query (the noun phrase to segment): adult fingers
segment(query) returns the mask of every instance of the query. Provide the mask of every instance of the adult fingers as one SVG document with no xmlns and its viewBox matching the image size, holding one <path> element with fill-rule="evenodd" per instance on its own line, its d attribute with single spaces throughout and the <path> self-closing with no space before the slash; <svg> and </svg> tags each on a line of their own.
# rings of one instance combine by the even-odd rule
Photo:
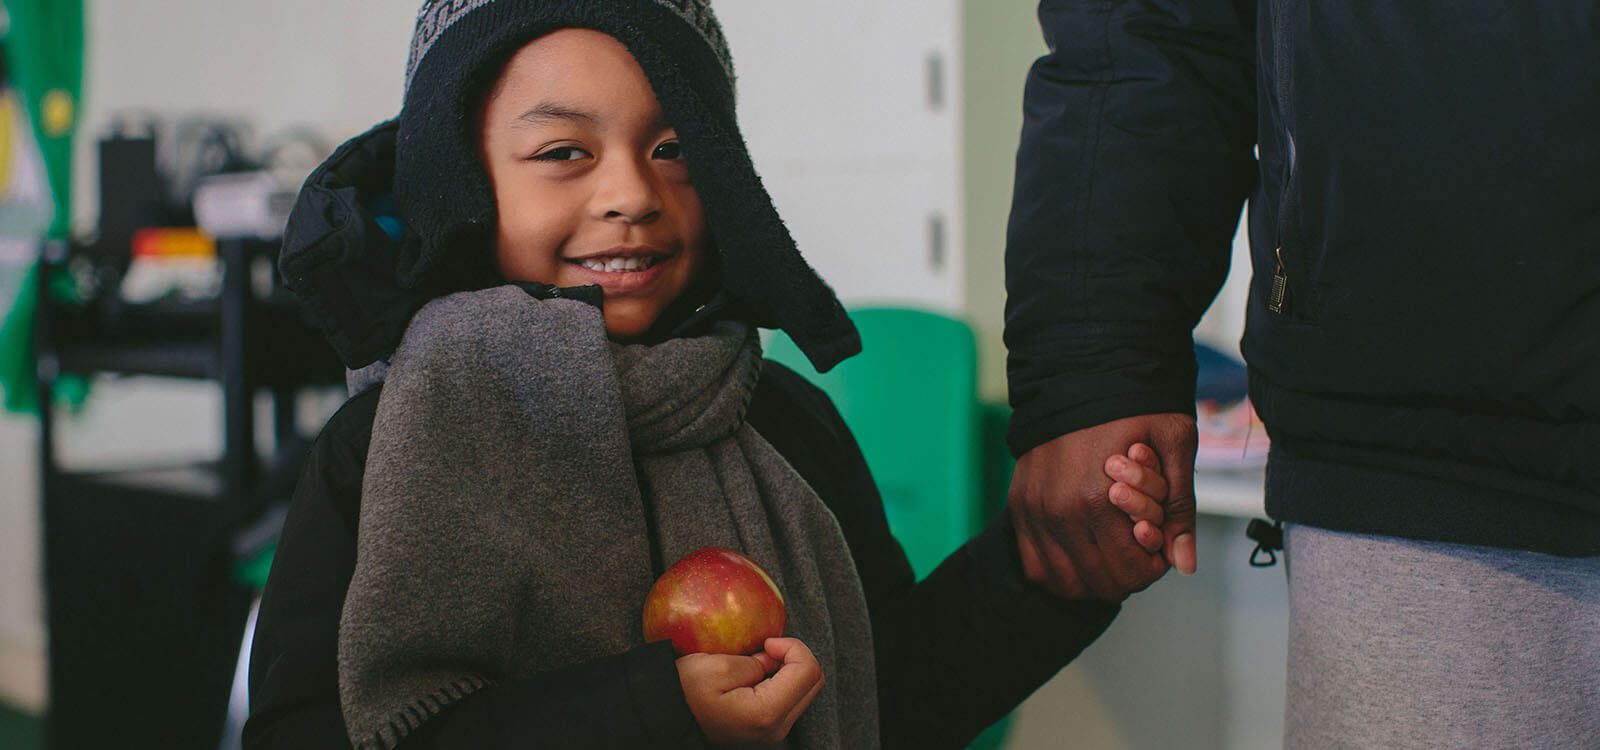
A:
<svg viewBox="0 0 1600 750">
<path fill-rule="evenodd" d="M 1026 578 L 1031 582 L 1058 596 L 1070 599 L 1087 599 L 1090 595 L 1067 560 L 1065 569 L 1053 569 L 1041 551 L 1037 535 L 1031 526 L 1014 521 L 1020 561 Z"/>
<path fill-rule="evenodd" d="M 1092 596 L 1110 602 L 1119 602 L 1126 598 L 1128 590 L 1119 579 L 1119 571 L 1109 563 L 1101 545 L 1137 547 L 1132 540 L 1132 522 L 1105 499 L 1058 498 L 1046 508 L 1046 518 L 1039 541 L 1040 551 L 1048 566 L 1063 580 L 1068 572 L 1075 575 Z"/>
</svg>

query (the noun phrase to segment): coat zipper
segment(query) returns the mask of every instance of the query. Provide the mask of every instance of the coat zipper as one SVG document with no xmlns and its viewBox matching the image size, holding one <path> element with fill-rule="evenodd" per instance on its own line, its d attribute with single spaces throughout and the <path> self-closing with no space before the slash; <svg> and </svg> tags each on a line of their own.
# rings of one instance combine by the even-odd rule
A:
<svg viewBox="0 0 1600 750">
<path fill-rule="evenodd" d="M 1288 277 L 1283 263 L 1282 250 L 1281 246 L 1275 250 L 1277 265 L 1272 280 L 1271 294 L 1268 307 L 1270 312 L 1281 315 L 1285 314 L 1287 309 Z"/>
<path fill-rule="evenodd" d="M 1272 3 L 1273 18 L 1276 85 L 1279 128 L 1283 136 L 1285 165 L 1281 184 L 1276 223 L 1277 240 L 1274 251 L 1276 263 L 1268 307 L 1271 314 L 1288 315 L 1290 310 L 1289 274 L 1284 259 L 1284 245 L 1288 243 L 1291 223 L 1289 213 L 1291 203 L 1296 157 L 1294 140 L 1291 128 L 1290 76 L 1291 66 L 1287 0 Z"/>
</svg>

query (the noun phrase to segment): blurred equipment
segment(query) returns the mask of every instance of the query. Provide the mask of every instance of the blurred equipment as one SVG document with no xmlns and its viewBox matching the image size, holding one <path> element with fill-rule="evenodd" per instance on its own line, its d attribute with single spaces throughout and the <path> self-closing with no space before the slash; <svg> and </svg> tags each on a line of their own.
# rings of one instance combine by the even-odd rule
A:
<svg viewBox="0 0 1600 750">
<path fill-rule="evenodd" d="M 152 128 L 138 132 L 115 131 L 99 142 L 99 183 L 100 187 L 99 234 L 107 244 L 121 245 L 127 242 L 135 231 L 143 227 L 160 226 L 165 223 L 164 187 L 156 160 L 156 137 Z"/>
<path fill-rule="evenodd" d="M 93 236 L 49 241 L 31 285 L 39 304 L 35 328 L 40 414 L 50 711 L 45 724 L 47 748 L 113 747 L 218 748 L 223 741 L 239 646 L 309 440 L 297 427 L 297 396 L 305 390 L 342 387 L 344 369 L 317 329 L 306 322 L 295 299 L 281 285 L 275 263 L 284 222 L 283 193 L 321 146 L 307 130 L 253 148 L 247 126 L 221 118 L 187 118 L 167 127 L 154 117 L 127 116 L 100 141 L 102 222 Z M 74 381 L 123 376 L 163 377 L 215 383 L 221 392 L 223 438 L 218 460 L 172 466 L 63 466 L 57 459 L 58 393 Z M 259 395 L 271 396 L 271 445 L 257 445 L 256 404 Z"/>
<path fill-rule="evenodd" d="M 218 461 L 171 466 L 65 468 L 56 461 L 58 407 L 41 408 L 41 466 L 46 566 L 50 707 L 46 732 L 50 748 L 111 747 L 218 748 L 241 638 L 255 588 L 237 578 L 237 571 L 258 559 L 265 539 L 275 539 L 309 440 L 297 430 L 296 397 L 302 390 L 342 385 L 343 369 L 317 330 L 302 320 L 297 304 L 272 278 L 277 243 L 245 238 L 211 239 L 195 230 L 142 230 L 136 234 L 131 271 L 116 285 L 82 283 L 78 301 L 64 302 L 40 288 L 38 346 L 41 404 L 52 405 L 51 394 L 62 378 L 137 375 L 215 382 L 221 390 L 223 440 Z M 146 263 L 199 263 L 216 274 L 214 294 L 190 297 L 164 293 L 147 302 L 135 302 L 125 291 Z M 85 248 L 53 241 L 38 279 L 78 276 L 71 268 L 89 266 Z M 257 445 L 256 395 L 271 394 L 272 450 Z"/>
<path fill-rule="evenodd" d="M 258 171 L 215 175 L 203 179 L 197 186 L 193 202 L 196 224 L 211 235 L 224 236 L 273 237 L 281 234 L 296 199 L 298 186 L 285 183 L 272 171 Z"/>
</svg>

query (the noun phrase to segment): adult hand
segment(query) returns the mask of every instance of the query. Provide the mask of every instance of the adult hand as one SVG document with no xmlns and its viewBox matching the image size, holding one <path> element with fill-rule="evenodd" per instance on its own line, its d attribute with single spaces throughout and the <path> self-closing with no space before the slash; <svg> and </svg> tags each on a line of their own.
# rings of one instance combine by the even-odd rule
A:
<svg viewBox="0 0 1600 750">
<path fill-rule="evenodd" d="M 1031 581 L 1063 597 L 1078 599 L 1093 597 L 1116 603 L 1147 587 L 1165 573 L 1169 561 L 1183 573 L 1192 573 L 1196 566 L 1193 462 L 1198 438 L 1193 418 L 1183 414 L 1158 414 L 1126 418 L 1079 430 L 1035 447 L 1019 459 L 1008 496 L 1025 574 Z M 1153 447 L 1169 488 L 1160 525 L 1165 555 L 1149 552 L 1136 541 L 1133 519 L 1111 502 L 1108 493 L 1114 478 L 1107 475 L 1109 457 L 1126 456 L 1137 442 Z"/>
</svg>

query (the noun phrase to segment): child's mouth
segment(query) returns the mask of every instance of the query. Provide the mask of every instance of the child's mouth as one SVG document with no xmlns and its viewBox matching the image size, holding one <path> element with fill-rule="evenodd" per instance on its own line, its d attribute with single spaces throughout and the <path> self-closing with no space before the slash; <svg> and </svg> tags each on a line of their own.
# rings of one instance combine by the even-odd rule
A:
<svg viewBox="0 0 1600 750">
<path fill-rule="evenodd" d="M 588 258 L 572 262 L 588 270 L 603 273 L 623 273 L 643 271 L 655 266 L 661 259 L 654 256 L 618 256 L 607 258 Z"/>
<path fill-rule="evenodd" d="M 612 251 L 580 258 L 566 259 L 575 269 L 576 273 L 571 282 L 575 284 L 591 284 L 601 286 L 608 296 L 644 294 L 655 288 L 669 268 L 675 254 L 662 252 L 649 248 L 617 248 Z"/>
</svg>

